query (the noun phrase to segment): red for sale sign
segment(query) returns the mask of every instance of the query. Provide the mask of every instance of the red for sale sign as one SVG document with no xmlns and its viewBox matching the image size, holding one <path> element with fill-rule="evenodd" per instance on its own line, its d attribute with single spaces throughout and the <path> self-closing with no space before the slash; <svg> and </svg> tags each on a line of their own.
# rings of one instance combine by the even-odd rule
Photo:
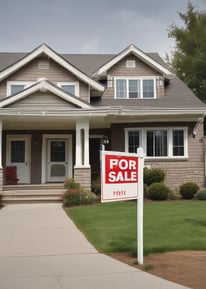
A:
<svg viewBox="0 0 206 289">
<path fill-rule="evenodd" d="M 138 199 L 138 172 L 139 168 L 138 163 L 138 156 L 134 154 L 115 152 L 102 151 L 102 173 L 101 178 L 102 190 L 102 194 L 101 201 L 104 202 L 116 201 L 134 199 Z"/>
</svg>

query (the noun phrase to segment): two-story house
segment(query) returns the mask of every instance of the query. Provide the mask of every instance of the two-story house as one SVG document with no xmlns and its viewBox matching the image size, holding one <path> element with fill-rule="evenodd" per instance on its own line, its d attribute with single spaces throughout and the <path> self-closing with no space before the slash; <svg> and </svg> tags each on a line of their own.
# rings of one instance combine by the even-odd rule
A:
<svg viewBox="0 0 206 289">
<path fill-rule="evenodd" d="M 186 181 L 194 181 L 202 187 L 205 183 L 205 149 L 203 129 L 203 121 L 206 110 L 206 105 L 199 100 L 162 60 L 156 53 L 144 53 L 132 44 L 116 55 L 90 55 L 60 54 L 43 44 L 29 53 L 0 53 L 0 190 L 4 188 L 8 182 L 6 171 L 8 167 L 16 167 L 18 182 L 13 185 L 17 187 L 21 184 L 32 184 L 63 183 L 65 179 L 72 177 L 86 187 L 90 187 L 92 180 L 100 175 L 100 163 L 99 152 L 101 143 L 106 143 L 106 150 L 136 152 L 137 147 L 142 146 L 146 155 L 145 166 L 150 167 L 160 167 L 166 172 L 166 182 L 173 190 Z"/>
</svg>

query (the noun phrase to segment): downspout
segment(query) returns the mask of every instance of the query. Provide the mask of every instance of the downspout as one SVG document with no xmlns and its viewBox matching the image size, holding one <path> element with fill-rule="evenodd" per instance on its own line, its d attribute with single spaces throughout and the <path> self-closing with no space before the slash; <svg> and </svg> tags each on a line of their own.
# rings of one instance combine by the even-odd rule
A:
<svg viewBox="0 0 206 289">
<path fill-rule="evenodd" d="M 204 119 L 206 115 L 205 113 L 203 116 L 198 119 L 193 129 L 193 137 L 194 139 L 196 135 L 200 125 L 204 122 Z"/>
</svg>

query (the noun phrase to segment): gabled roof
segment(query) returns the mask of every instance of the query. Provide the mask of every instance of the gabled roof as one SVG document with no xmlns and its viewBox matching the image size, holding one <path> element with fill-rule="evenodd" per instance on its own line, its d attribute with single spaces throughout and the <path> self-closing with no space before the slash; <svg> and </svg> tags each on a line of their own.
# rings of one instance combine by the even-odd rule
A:
<svg viewBox="0 0 206 289">
<path fill-rule="evenodd" d="M 83 101 L 79 98 L 72 95 L 66 92 L 59 87 L 58 87 L 47 80 L 46 79 L 39 82 L 38 82 L 24 90 L 16 94 L 6 98 L 0 101 L 0 108 L 2 108 L 10 105 L 21 100 L 34 93 L 39 91 L 44 92 L 48 91 L 56 95 L 70 103 L 80 108 L 85 109 L 90 109 L 91 107 L 89 104 Z"/>
<path fill-rule="evenodd" d="M 130 54 L 132 54 L 146 63 L 151 67 L 163 74 L 165 75 L 169 75 L 174 74 L 164 65 L 162 65 L 149 56 L 132 44 L 118 54 L 105 64 L 100 67 L 96 72 L 94 72 L 93 76 L 96 77 L 106 74 L 107 71 L 113 66 L 121 60 L 126 56 Z"/>
<path fill-rule="evenodd" d="M 6 68 L 0 72 L 0 81 L 1 81 L 21 68 L 37 57 L 43 54 L 47 55 L 49 57 L 59 64 L 60 65 L 72 73 L 81 80 L 86 83 L 93 88 L 99 91 L 104 91 L 104 87 L 89 77 L 74 66 L 60 55 L 53 50 L 45 44 L 42 44 L 31 52 L 16 62 Z"/>
</svg>

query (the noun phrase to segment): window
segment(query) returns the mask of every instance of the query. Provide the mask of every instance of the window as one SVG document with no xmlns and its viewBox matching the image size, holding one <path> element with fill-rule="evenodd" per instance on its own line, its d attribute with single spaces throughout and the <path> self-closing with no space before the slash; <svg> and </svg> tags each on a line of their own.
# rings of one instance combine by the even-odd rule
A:
<svg viewBox="0 0 206 289">
<path fill-rule="evenodd" d="M 139 99 L 144 98 L 156 98 L 155 78 L 115 78 L 115 89 L 116 87 L 115 94 L 115 98 L 119 99 L 132 98 L 130 99 L 137 98 Z"/>
<path fill-rule="evenodd" d="M 77 82 L 59 82 L 58 85 L 60 87 L 65 91 L 70 94 L 77 96 L 79 96 L 79 83 Z"/>
<path fill-rule="evenodd" d="M 162 128 L 154 129 L 154 130 L 143 128 L 145 129 L 136 129 L 138 130 L 130 129 L 125 129 L 125 150 L 131 153 L 136 153 L 138 146 L 142 146 L 147 158 L 176 158 L 181 157 L 183 158 L 188 157 L 187 146 L 187 128 L 177 128 L 179 129 L 172 128 L 166 129 Z"/>
<path fill-rule="evenodd" d="M 167 151 L 168 144 L 167 146 L 167 131 L 161 130 L 156 130 L 154 131 L 147 131 L 147 142 L 146 149 L 147 147 L 146 153 L 148 157 L 162 157 L 167 156 L 168 152 Z"/>
<path fill-rule="evenodd" d="M 128 152 L 132 153 L 136 153 L 137 152 L 137 148 L 140 146 L 139 139 L 139 131 L 129 131 L 128 134 Z"/>
<path fill-rule="evenodd" d="M 13 81 L 9 81 L 7 84 L 7 96 L 13 95 L 18 93 L 22 91 L 33 84 L 33 82 L 25 82 Z"/>
<path fill-rule="evenodd" d="M 184 132 L 181 130 L 174 130 L 173 133 L 173 155 L 176 156 L 180 156 L 184 155 Z"/>
</svg>

